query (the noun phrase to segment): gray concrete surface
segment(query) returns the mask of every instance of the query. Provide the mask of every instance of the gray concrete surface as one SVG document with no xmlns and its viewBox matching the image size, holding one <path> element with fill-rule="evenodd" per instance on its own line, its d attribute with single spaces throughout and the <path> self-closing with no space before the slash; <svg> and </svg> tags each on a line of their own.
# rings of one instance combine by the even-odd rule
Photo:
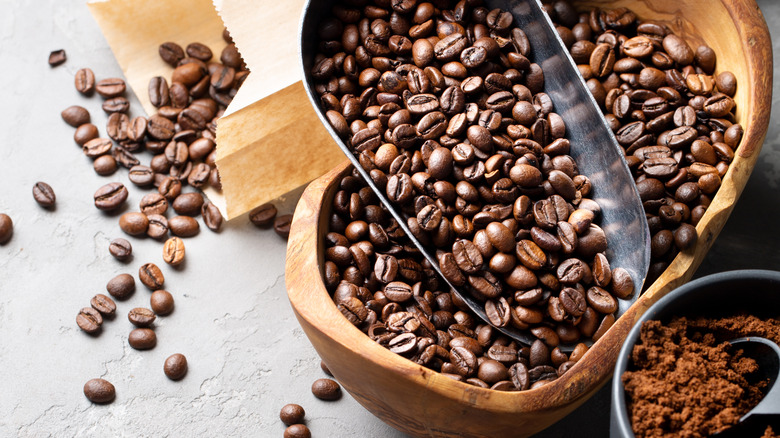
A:
<svg viewBox="0 0 780 438">
<path fill-rule="evenodd" d="M 308 390 L 312 381 L 322 376 L 318 357 L 295 321 L 284 291 L 284 241 L 272 232 L 255 229 L 244 216 L 230 223 L 217 235 L 202 227 L 200 235 L 186 239 L 187 261 L 182 269 L 172 269 L 162 262 L 160 243 L 149 239 L 132 239 L 135 257 L 127 263 L 116 262 L 107 252 L 108 241 L 123 234 L 118 228 L 117 215 L 105 215 L 92 206 L 92 194 L 100 185 L 117 180 L 130 187 L 129 209 L 134 207 L 145 192 L 130 185 L 124 170 L 110 177 L 98 177 L 72 139 L 73 129 L 62 122 L 58 112 L 72 103 L 86 106 L 102 132 L 106 121 L 98 98 L 84 99 L 72 87 L 73 74 L 79 67 L 90 66 L 98 77 L 121 76 L 121 70 L 82 0 L 0 1 L 0 52 L 4 61 L 0 73 L 4 96 L 0 122 L 0 211 L 11 215 L 16 225 L 12 240 L 0 248 L 0 369 L 5 380 L 0 388 L 0 436 L 44 437 L 49 436 L 281 436 L 284 427 L 277 417 L 281 406 L 291 401 L 305 406 L 308 425 L 317 437 L 403 437 L 370 414 L 347 395 L 338 402 L 317 401 Z M 730 269 L 750 267 L 780 269 L 780 228 L 774 224 L 780 212 L 780 130 L 776 110 L 759 162 L 732 217 L 697 275 Z M 176 311 L 157 321 L 158 346 L 144 353 L 130 348 L 126 339 L 131 327 L 125 316 L 131 307 L 148 306 L 149 292 L 140 286 L 132 298 L 119 304 L 118 317 L 105 323 L 103 333 L 94 339 L 75 327 L 75 314 L 118 273 L 137 274 L 138 267 L 148 261 L 160 265 L 166 277 L 166 287 L 176 298 Z M 608 394 L 604 391 L 541 436 L 606 436 L 608 425 Z M 93 377 L 105 377 L 117 387 L 117 401 L 104 407 L 91 404 L 82 394 L 82 385 Z M 176 351 L 188 356 L 190 372 L 181 382 L 171 382 L 162 373 L 163 360 Z M 31 189 L 36 180 L 50 183 L 57 195 L 57 210 L 44 211 L 32 200 Z M 780 34 L 780 4 L 773 0 L 758 0 L 775 35 Z M 67 49 L 68 63 L 53 69 L 46 64 L 49 51 L 61 48 Z M 292 212 L 299 190 L 280 202 L 281 212 Z M 780 99 L 776 85 L 775 103 Z"/>
</svg>

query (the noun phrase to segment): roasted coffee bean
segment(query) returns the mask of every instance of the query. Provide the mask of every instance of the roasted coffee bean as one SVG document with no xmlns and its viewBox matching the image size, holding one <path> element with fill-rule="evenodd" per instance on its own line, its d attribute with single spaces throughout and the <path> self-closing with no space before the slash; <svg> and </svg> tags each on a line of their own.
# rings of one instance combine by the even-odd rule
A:
<svg viewBox="0 0 780 438">
<path fill-rule="evenodd" d="M 96 208 L 106 211 L 114 210 L 122 205 L 127 198 L 128 192 L 124 185 L 118 182 L 113 182 L 103 186 L 96 191 L 94 195 L 94 201 Z"/>
<path fill-rule="evenodd" d="M 204 202 L 203 196 L 199 193 L 195 192 L 190 192 L 188 193 L 184 193 L 175 198 L 171 206 L 172 206 L 175 212 L 181 215 L 195 216 L 199 213 Z"/>
<path fill-rule="evenodd" d="M 150 306 L 153 312 L 158 315 L 163 316 L 170 314 L 173 310 L 174 306 L 174 300 L 171 294 L 167 291 L 161 289 L 153 292 L 150 297 Z"/>
<path fill-rule="evenodd" d="M 94 74 L 92 70 L 88 68 L 81 68 L 76 72 L 74 80 L 76 90 L 80 93 L 85 95 L 89 95 L 94 91 L 95 87 L 95 78 Z"/>
<path fill-rule="evenodd" d="M 85 307 L 80 310 L 76 319 L 77 325 L 84 331 L 89 334 L 95 334 L 100 331 L 103 321 L 101 314 L 96 310 L 91 307 Z"/>
<path fill-rule="evenodd" d="M 276 217 L 274 221 L 274 231 L 280 236 L 286 239 L 289 237 L 291 222 L 292 224 L 293 214 L 287 214 Z"/>
<path fill-rule="evenodd" d="M 128 260 L 132 255 L 132 247 L 129 241 L 125 239 L 121 238 L 117 238 L 112 240 L 109 245 L 109 250 L 110 254 L 116 258 L 117 260 L 124 261 Z"/>
<path fill-rule="evenodd" d="M 157 340 L 156 333 L 152 329 L 146 328 L 136 328 L 131 331 L 128 337 L 128 342 L 131 347 L 137 350 L 146 350 L 154 348 L 156 346 Z"/>
<path fill-rule="evenodd" d="M 109 99 L 110 98 L 115 98 L 125 93 L 126 87 L 124 80 L 117 78 L 108 78 L 100 80 L 96 83 L 95 88 L 97 92 L 101 97 Z"/>
<path fill-rule="evenodd" d="M 175 126 L 172 121 L 158 114 L 156 114 L 149 117 L 147 125 L 147 134 L 154 139 L 161 140 L 170 140 L 173 136 L 175 132 Z"/>
<path fill-rule="evenodd" d="M 204 44 L 198 42 L 194 42 L 187 45 L 186 50 L 186 54 L 191 57 L 198 59 L 204 62 L 208 62 L 213 56 L 212 52 L 209 47 Z"/>
<path fill-rule="evenodd" d="M 83 390 L 84 394 L 91 402 L 100 404 L 113 402 L 116 394 L 114 385 L 104 379 L 96 378 L 97 379 L 92 379 L 85 383 Z"/>
<path fill-rule="evenodd" d="M 341 389 L 339 384 L 335 381 L 331 379 L 317 379 L 312 385 L 312 392 L 318 399 L 328 401 L 338 400 L 341 396 Z"/>
<path fill-rule="evenodd" d="M 120 113 L 114 113 L 109 116 L 106 129 L 108 136 L 116 142 L 122 142 L 127 140 L 127 132 L 129 124 L 129 118 L 126 114 Z"/>
<path fill-rule="evenodd" d="M 221 213 L 217 207 L 213 203 L 206 201 L 201 208 L 201 214 L 204 222 L 207 227 L 211 230 L 215 232 L 219 231 L 222 225 L 223 221 L 223 217 Z"/>
<path fill-rule="evenodd" d="M 50 208 L 54 206 L 56 201 L 56 197 L 54 192 L 52 188 L 47 183 L 43 182 L 38 182 L 34 184 L 32 191 L 34 200 L 42 207 L 46 208 Z"/>
<path fill-rule="evenodd" d="M 120 229 L 131 236 L 138 236 L 146 233 L 149 226 L 149 220 L 145 214 L 138 212 L 129 212 L 121 215 L 119 222 Z"/>
<path fill-rule="evenodd" d="M 0 244 L 4 244 L 9 241 L 13 233 L 13 221 L 8 215 L 4 213 L 0 213 Z"/>
<path fill-rule="evenodd" d="M 275 206 L 270 203 L 266 203 L 252 210 L 249 214 L 249 219 L 255 226 L 263 228 L 271 226 L 273 224 L 277 214 L 277 210 Z"/>
<path fill-rule="evenodd" d="M 93 167 L 95 171 L 98 175 L 105 176 L 113 174 L 117 170 L 118 166 L 116 160 L 113 156 L 109 155 L 102 155 L 93 160 Z"/>
<path fill-rule="evenodd" d="M 280 414 L 280 418 L 282 422 L 286 425 L 291 425 L 301 423 L 304 421 L 305 414 L 305 410 L 299 405 L 295 404 L 288 404 L 281 408 Z"/>
<path fill-rule="evenodd" d="M 154 181 L 154 173 L 150 167 L 142 165 L 137 165 L 130 168 L 128 173 L 128 177 L 132 183 L 140 187 L 150 186 Z"/>
<path fill-rule="evenodd" d="M 93 124 L 89 123 L 84 123 L 86 124 L 79 125 L 74 133 L 74 140 L 79 146 L 83 146 L 89 141 L 98 138 L 99 135 L 97 127 Z"/>
<path fill-rule="evenodd" d="M 181 237 L 191 237 L 198 234 L 199 230 L 199 224 L 194 218 L 187 216 L 176 216 L 168 219 L 168 225 L 171 232 L 173 235 Z"/>
<path fill-rule="evenodd" d="M 183 49 L 177 44 L 173 42 L 167 42 L 160 45 L 158 49 L 159 54 L 162 59 L 171 66 L 176 67 L 180 61 L 184 58 L 185 54 Z"/>
<path fill-rule="evenodd" d="M 141 212 L 148 216 L 153 215 L 163 215 L 167 211 L 168 203 L 164 196 L 158 193 L 149 193 L 142 198 L 139 204 Z"/>
<path fill-rule="evenodd" d="M 170 356 L 165 360 L 163 369 L 166 376 L 170 379 L 176 381 L 180 380 L 187 374 L 188 368 L 188 363 L 186 358 L 183 354 L 177 353 Z"/>
<path fill-rule="evenodd" d="M 152 310 L 145 308 L 134 308 L 129 311 L 128 315 L 128 319 L 131 323 L 137 327 L 149 327 L 153 323 L 156 318 L 155 314 Z"/>
<path fill-rule="evenodd" d="M 118 145 L 112 150 L 112 154 L 118 164 L 125 168 L 129 169 L 140 164 L 140 161 L 128 150 L 122 146 Z"/>
<path fill-rule="evenodd" d="M 158 188 L 158 192 L 170 203 L 177 197 L 181 194 L 182 187 L 182 183 L 177 177 L 170 176 L 163 179 L 160 183 Z"/>
<path fill-rule="evenodd" d="M 309 429 L 306 425 L 302 424 L 293 424 L 286 428 L 283 434 L 283 438 L 311 438 L 311 433 Z"/>
<path fill-rule="evenodd" d="M 148 92 L 150 103 L 154 106 L 158 108 L 169 105 L 171 102 L 169 92 L 169 88 L 167 80 L 161 76 L 156 76 L 149 81 Z"/>
<path fill-rule="evenodd" d="M 71 126 L 77 128 L 82 125 L 90 122 L 90 116 L 89 112 L 86 108 L 76 105 L 74 105 L 67 108 L 61 112 L 61 116 L 64 121 Z"/>
<path fill-rule="evenodd" d="M 172 237 L 166 241 L 163 247 L 163 260 L 168 264 L 174 266 L 181 264 L 184 260 L 185 252 L 185 247 L 183 241 L 178 237 Z"/>
<path fill-rule="evenodd" d="M 123 300 L 131 296 L 135 290 L 135 280 L 130 274 L 119 274 L 107 283 L 106 289 L 111 296 L 120 300 Z"/>
<path fill-rule="evenodd" d="M 153 291 L 162 289 L 165 280 L 161 271 L 154 263 L 148 263 L 143 265 L 139 269 L 139 279 L 146 287 Z"/>
<path fill-rule="evenodd" d="M 93 139 L 89 140 L 83 145 L 82 150 L 86 156 L 92 158 L 96 158 L 110 152 L 112 148 L 113 144 L 110 139 L 98 138 Z"/>
<path fill-rule="evenodd" d="M 116 305 L 114 301 L 106 295 L 102 294 L 97 294 L 90 300 L 90 304 L 92 308 L 98 311 L 101 315 L 106 316 L 111 316 L 115 313 L 116 309 Z"/>
</svg>

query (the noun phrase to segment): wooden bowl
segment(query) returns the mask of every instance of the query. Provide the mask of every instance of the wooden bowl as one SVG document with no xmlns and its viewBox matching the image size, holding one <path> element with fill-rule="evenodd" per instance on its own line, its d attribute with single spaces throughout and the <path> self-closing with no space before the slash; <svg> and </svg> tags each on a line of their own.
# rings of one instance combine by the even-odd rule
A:
<svg viewBox="0 0 780 438">
<path fill-rule="evenodd" d="M 697 227 L 699 238 L 695 247 L 678 255 L 667 269 L 570 371 L 554 382 L 536 389 L 520 392 L 503 392 L 488 390 L 452 380 L 393 353 L 371 340 L 345 319 L 335 306 L 322 281 L 322 267 L 324 262 L 323 237 L 327 230 L 328 215 L 339 177 L 350 171 L 347 162 L 310 184 L 297 206 L 288 245 L 286 276 L 288 295 L 297 318 L 311 342 L 337 379 L 358 402 L 391 426 L 415 436 L 444 437 L 519 437 L 532 435 L 564 417 L 595 393 L 609 378 L 627 334 L 647 308 L 673 289 L 689 280 L 725 223 L 754 166 L 767 130 L 772 93 L 772 60 L 771 41 L 762 14 L 753 0 L 718 0 L 691 2 L 674 0 L 635 1 L 621 0 L 587 0 L 575 3 L 577 7 L 599 6 L 607 9 L 622 6 L 630 7 L 643 19 L 665 21 L 676 33 L 709 44 L 718 55 L 718 71 L 729 68 L 739 80 L 735 99 L 738 105 L 737 119 L 744 127 L 743 140 L 718 193 Z"/>
</svg>

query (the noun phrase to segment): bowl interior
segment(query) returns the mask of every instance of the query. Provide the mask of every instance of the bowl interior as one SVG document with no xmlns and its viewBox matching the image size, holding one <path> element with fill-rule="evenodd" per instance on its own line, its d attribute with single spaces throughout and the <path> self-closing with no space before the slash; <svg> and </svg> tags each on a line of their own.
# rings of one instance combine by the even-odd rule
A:
<svg viewBox="0 0 780 438">
<path fill-rule="evenodd" d="M 616 363 L 612 385 L 612 428 L 620 432 L 620 436 L 630 437 L 634 436 L 631 428 L 621 376 L 629 368 L 631 351 L 639 338 L 642 323 L 649 320 L 660 320 L 665 322 L 676 316 L 694 317 L 698 316 L 715 317 L 723 317 L 743 312 L 760 317 L 778 317 L 780 313 L 780 272 L 760 270 L 739 270 L 710 275 L 688 283 L 667 295 L 650 308 L 638 321 L 627 337 Z"/>
</svg>

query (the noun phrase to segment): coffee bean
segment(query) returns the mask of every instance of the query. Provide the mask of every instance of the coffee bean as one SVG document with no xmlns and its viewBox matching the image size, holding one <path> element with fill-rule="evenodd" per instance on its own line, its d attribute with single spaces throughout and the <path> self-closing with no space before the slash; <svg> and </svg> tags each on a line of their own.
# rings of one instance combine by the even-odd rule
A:
<svg viewBox="0 0 780 438">
<path fill-rule="evenodd" d="M 176 67 L 178 64 L 185 56 L 184 51 L 179 45 L 173 42 L 165 42 L 159 46 L 158 51 L 160 56 L 165 62 L 174 67 Z"/>
<path fill-rule="evenodd" d="M 199 224 L 194 218 L 187 216 L 176 216 L 168 219 L 168 225 L 172 234 L 181 237 L 191 237 L 198 234 L 199 230 Z"/>
<path fill-rule="evenodd" d="M 132 246 L 128 240 L 122 238 L 118 238 L 112 240 L 109 245 L 109 251 L 112 256 L 121 261 L 125 261 L 129 259 L 132 255 Z"/>
<path fill-rule="evenodd" d="M 170 203 L 177 197 L 181 194 L 182 187 L 182 183 L 177 177 L 170 176 L 163 179 L 158 188 L 158 192 Z"/>
<path fill-rule="evenodd" d="M 156 333 L 152 329 L 146 328 L 136 328 L 131 331 L 128 337 L 128 342 L 131 347 L 137 350 L 146 350 L 154 348 L 156 346 L 157 340 Z"/>
<path fill-rule="evenodd" d="M 112 154 L 118 164 L 127 169 L 131 169 L 131 168 L 140 164 L 140 161 L 127 149 L 121 145 L 117 145 L 112 151 Z"/>
<path fill-rule="evenodd" d="M 305 414 L 305 410 L 299 405 L 295 404 L 288 404 L 281 408 L 280 414 L 280 418 L 282 422 L 286 425 L 291 425 L 301 423 L 304 421 Z"/>
<path fill-rule="evenodd" d="M 147 132 L 153 139 L 162 140 L 170 140 L 173 136 L 175 132 L 175 126 L 172 121 L 158 114 L 156 114 L 149 117 L 147 125 Z"/>
<path fill-rule="evenodd" d="M 81 68 L 76 72 L 74 80 L 76 90 L 80 93 L 85 95 L 89 95 L 94 91 L 95 87 L 95 76 L 92 70 L 88 68 Z"/>
<path fill-rule="evenodd" d="M 188 369 L 188 365 L 186 357 L 180 353 L 176 353 L 167 358 L 164 363 L 164 374 L 170 379 L 176 381 L 181 380 L 187 373 Z"/>
<path fill-rule="evenodd" d="M 164 316 L 169 314 L 173 311 L 174 305 L 174 300 L 171 294 L 167 291 L 161 289 L 155 291 L 151 294 L 150 301 L 150 306 L 154 313 L 158 315 Z"/>
<path fill-rule="evenodd" d="M 140 187 L 150 186 L 154 181 L 154 173 L 150 167 L 142 165 L 137 165 L 132 167 L 131 167 L 128 173 L 128 177 L 132 183 Z"/>
<path fill-rule="evenodd" d="M 184 261 L 185 249 L 183 241 L 178 237 L 172 237 L 165 242 L 163 249 L 163 260 L 170 265 L 175 266 L 180 264 Z"/>
<path fill-rule="evenodd" d="M 129 212 L 124 214 L 120 217 L 119 224 L 120 229 L 131 236 L 136 236 L 145 234 L 149 226 L 149 219 L 143 213 L 135 212 Z"/>
<path fill-rule="evenodd" d="M 96 378 L 97 379 L 92 379 L 85 383 L 83 390 L 84 394 L 91 402 L 100 404 L 112 402 L 115 398 L 116 394 L 114 385 L 104 379 Z"/>
<path fill-rule="evenodd" d="M 43 182 L 37 182 L 33 187 L 32 193 L 35 201 L 42 207 L 46 208 L 50 208 L 54 206 L 56 201 L 56 197 L 54 192 L 52 188 L 47 183 Z"/>
<path fill-rule="evenodd" d="M 164 284 L 164 277 L 159 267 L 152 263 L 146 263 L 139 268 L 139 279 L 146 287 L 153 291 L 161 289 Z"/>
<path fill-rule="evenodd" d="M 164 216 L 156 214 L 152 214 L 147 216 L 149 220 L 149 225 L 145 233 L 150 237 L 154 239 L 162 239 L 168 235 L 169 227 L 167 218 Z"/>
<path fill-rule="evenodd" d="M 204 203 L 203 197 L 200 193 L 194 192 L 187 193 L 184 193 L 175 198 L 172 204 L 174 211 L 181 215 L 196 216 L 200 211 Z"/>
<path fill-rule="evenodd" d="M 95 171 L 98 175 L 105 176 L 113 174 L 118 168 L 116 160 L 110 155 L 102 155 L 93 160 L 93 167 Z"/>
<path fill-rule="evenodd" d="M 130 297 L 135 292 L 135 280 L 130 274 L 119 274 L 107 283 L 106 289 L 111 296 L 120 300 L 123 300 Z"/>
<path fill-rule="evenodd" d="M 142 198 L 139 205 L 141 212 L 148 216 L 156 214 L 157 215 L 163 215 L 167 211 L 168 203 L 164 196 L 158 193 L 149 193 Z"/>
<path fill-rule="evenodd" d="M 293 214 L 287 214 L 276 217 L 274 221 L 274 231 L 280 236 L 286 239 L 289 237 L 291 222 L 292 224 Z"/>
<path fill-rule="evenodd" d="M 91 307 L 85 307 L 80 310 L 76 319 L 77 324 L 81 329 L 89 334 L 95 334 L 100 331 L 103 321 L 101 314 L 96 310 Z"/>
<path fill-rule="evenodd" d="M 104 316 L 111 316 L 115 313 L 116 309 L 116 305 L 112 299 L 107 296 L 103 294 L 97 294 L 91 299 L 90 303 L 93 309 L 97 310 L 101 314 Z"/>
<path fill-rule="evenodd" d="M 125 98 L 120 96 L 111 98 L 103 102 L 102 108 L 106 114 L 119 113 L 126 113 L 129 109 L 129 101 Z"/>
<path fill-rule="evenodd" d="M 187 45 L 186 50 L 187 55 L 194 58 L 198 59 L 204 62 L 208 62 L 213 56 L 212 52 L 205 44 L 194 42 Z"/>
<path fill-rule="evenodd" d="M 64 49 L 61 49 L 50 52 L 48 60 L 49 66 L 54 67 L 63 64 L 67 59 L 66 53 Z"/>
<path fill-rule="evenodd" d="M 61 112 L 61 116 L 64 121 L 71 126 L 77 128 L 82 125 L 90 122 L 90 116 L 89 112 L 86 108 L 76 105 L 74 105 L 67 108 Z"/>
<path fill-rule="evenodd" d="M 223 218 L 221 213 L 217 207 L 213 203 L 206 201 L 203 205 L 201 209 L 201 214 L 204 222 L 207 227 L 211 230 L 215 232 L 219 231 L 221 227 L 223 222 Z"/>
<path fill-rule="evenodd" d="M 101 97 L 106 98 L 114 98 L 125 93 L 126 87 L 124 80 L 117 78 L 108 78 L 100 80 L 96 83 L 95 88 L 97 92 Z"/>
<path fill-rule="evenodd" d="M 93 139 L 98 138 L 99 134 L 96 126 L 90 123 L 84 123 L 86 124 L 79 125 L 74 133 L 74 141 L 80 146 L 84 146 L 84 144 Z"/>
<path fill-rule="evenodd" d="M 302 424 L 293 424 L 286 428 L 283 434 L 283 438 L 311 438 L 311 433 L 309 429 L 306 425 Z"/>
<path fill-rule="evenodd" d="M 181 64 L 174 69 L 171 78 L 172 83 L 176 82 L 188 86 L 194 85 L 202 78 L 205 73 L 201 66 L 196 63 L 188 63 L 184 64 Z"/>
<path fill-rule="evenodd" d="M 339 384 L 335 380 L 323 378 L 324 379 L 317 379 L 312 385 L 312 393 L 319 399 L 329 401 L 338 400 L 341 396 L 341 389 Z"/>
<path fill-rule="evenodd" d="M 110 139 L 99 138 L 95 138 L 88 141 L 83 145 L 82 150 L 85 155 L 91 158 L 96 158 L 105 154 L 111 151 L 113 144 Z"/>
<path fill-rule="evenodd" d="M 94 195 L 94 201 L 96 208 L 106 211 L 114 210 L 122 205 L 127 198 L 128 192 L 124 185 L 118 182 L 113 182 L 103 186 L 96 191 Z"/>
<path fill-rule="evenodd" d="M 144 308 L 134 308 L 129 311 L 128 315 L 128 319 L 131 323 L 137 327 L 149 327 L 153 323 L 156 318 L 156 316 L 152 310 Z"/>
</svg>

